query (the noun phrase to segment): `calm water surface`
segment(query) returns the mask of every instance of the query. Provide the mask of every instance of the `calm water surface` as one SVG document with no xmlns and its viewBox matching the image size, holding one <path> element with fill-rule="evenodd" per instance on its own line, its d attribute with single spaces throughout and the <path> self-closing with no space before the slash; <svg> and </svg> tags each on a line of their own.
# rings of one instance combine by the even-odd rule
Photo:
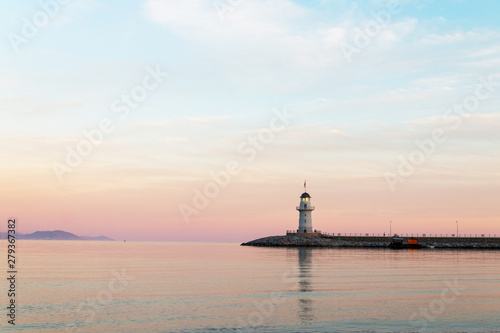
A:
<svg viewBox="0 0 500 333">
<path fill-rule="evenodd" d="M 241 247 L 235 244 L 136 242 L 19 241 L 18 304 L 17 326 L 8 326 L 5 314 L 7 282 L 2 279 L 2 332 L 265 332 L 500 332 L 500 251 L 483 251 L 324 249 L 298 249 Z M 8 243 L 1 241 L 0 246 L 4 250 Z M 3 272 L 7 268 L 2 260 Z"/>
</svg>

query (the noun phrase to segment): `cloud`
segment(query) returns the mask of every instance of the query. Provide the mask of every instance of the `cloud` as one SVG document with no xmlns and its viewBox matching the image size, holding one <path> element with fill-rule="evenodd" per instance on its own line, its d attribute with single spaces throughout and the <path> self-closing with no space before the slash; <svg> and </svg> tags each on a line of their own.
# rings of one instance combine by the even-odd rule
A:
<svg viewBox="0 0 500 333">
<path fill-rule="evenodd" d="M 12 97 L 0 99 L 3 110 L 11 114 L 19 116 L 45 116 L 57 114 L 64 114 L 68 112 L 82 107 L 84 105 L 79 101 L 70 100 L 68 101 L 45 101 L 36 96 L 27 95 L 29 96 Z"/>
<path fill-rule="evenodd" d="M 453 81 L 453 74 L 459 80 L 466 80 L 475 71 L 498 66 L 498 59 L 485 57 L 497 51 L 491 47 L 498 33 L 493 30 L 481 29 L 442 31 L 436 30 L 435 22 L 408 16 L 405 12 L 393 16 L 389 24 L 383 26 L 380 33 L 372 38 L 369 45 L 353 56 L 353 63 L 348 63 L 341 50 L 342 43 L 354 44 L 354 35 L 373 19 L 370 13 L 384 6 L 380 2 L 370 3 L 370 8 L 349 8 L 342 16 L 326 17 L 319 8 L 301 6 L 288 0 L 272 0 L 268 1 L 252 0 L 239 2 L 221 21 L 211 0 L 178 1 L 174 0 L 148 0 L 144 6 L 144 16 L 189 41 L 200 62 L 209 63 L 214 70 L 214 79 L 219 79 L 219 83 L 250 93 L 261 93 L 273 95 L 291 93 L 316 93 L 329 99 L 337 89 L 342 98 L 347 94 L 358 101 L 357 96 L 362 95 L 364 99 L 370 94 L 385 95 L 378 89 L 395 77 L 408 82 L 396 82 L 397 89 L 408 89 L 409 94 L 402 96 L 389 96 L 389 98 L 400 98 L 403 103 L 406 96 L 415 101 L 424 100 L 428 94 L 436 98 L 439 91 L 453 91 L 460 88 L 460 82 Z M 376 86 L 372 82 L 362 85 L 363 81 L 372 81 L 376 77 L 383 78 L 383 84 Z M 333 8 L 345 10 L 348 5 L 336 3 Z M 429 77 L 427 82 L 432 86 L 425 86 L 425 76 Z M 472 54 L 469 45 L 474 45 Z"/>
<path fill-rule="evenodd" d="M 470 146 L 474 145 L 478 147 L 484 146 L 485 142 L 500 142 L 500 114 L 496 113 L 492 114 L 470 114 L 468 118 L 463 118 L 457 129 L 457 117 L 451 119 L 440 116 L 434 116 L 426 118 L 413 120 L 404 122 L 407 127 L 407 131 L 415 137 L 421 137 L 428 136 L 431 131 L 437 128 L 443 129 L 449 137 L 448 141 L 457 140 L 461 141 L 460 146 Z M 485 146 L 485 150 L 489 150 L 491 147 Z M 467 141 L 464 144 L 463 140 Z M 479 150 L 484 151 L 484 149 Z"/>
<path fill-rule="evenodd" d="M 452 34 L 438 35 L 429 35 L 421 39 L 420 41 L 425 44 L 441 45 L 453 43 L 461 42 L 469 38 L 479 38 L 479 34 L 472 32 L 464 33 L 460 32 L 456 32 Z"/>
<path fill-rule="evenodd" d="M 236 38 L 243 35 L 256 37 L 264 35 L 285 35 L 292 29 L 291 20 L 303 18 L 308 11 L 286 0 L 256 1 L 246 1 L 236 7 L 228 13 L 223 22 L 219 19 L 216 2 L 205 0 L 182 1 L 178 0 L 148 0 L 145 5 L 146 16 L 154 22 L 161 24 L 180 34 L 195 38 L 204 37 L 216 37 L 217 39 Z"/>
<path fill-rule="evenodd" d="M 176 1 L 149 0 L 145 5 L 145 13 L 147 18 L 184 37 L 202 44 L 209 45 L 213 49 L 222 48 L 221 52 L 229 51 L 232 55 L 236 51 L 249 61 L 257 59 L 262 62 L 266 59 L 278 58 L 307 66 L 315 66 L 319 63 L 328 62 L 333 54 L 324 55 L 330 46 L 335 45 L 345 36 L 345 30 L 340 26 L 334 25 L 326 28 L 313 23 L 315 15 L 312 11 L 285 0 L 257 1 L 245 1 L 229 12 L 223 21 L 218 17 L 216 9 L 210 0 Z M 340 53 L 336 52 L 339 58 Z"/>
</svg>

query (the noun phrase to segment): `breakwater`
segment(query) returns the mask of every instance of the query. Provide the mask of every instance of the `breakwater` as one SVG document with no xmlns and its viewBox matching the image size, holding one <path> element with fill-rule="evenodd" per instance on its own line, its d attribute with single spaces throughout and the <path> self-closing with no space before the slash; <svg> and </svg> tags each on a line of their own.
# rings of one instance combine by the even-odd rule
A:
<svg viewBox="0 0 500 333">
<path fill-rule="evenodd" d="M 318 235 L 314 236 L 295 234 L 290 235 L 265 237 L 241 244 L 243 246 L 283 247 L 314 247 L 337 248 L 345 247 L 374 248 L 386 248 L 391 242 L 393 237 L 373 236 L 336 236 Z M 500 237 L 418 237 L 418 242 L 423 248 L 436 249 L 496 249 L 500 250 Z M 412 237 L 402 237 L 406 243 Z"/>
</svg>

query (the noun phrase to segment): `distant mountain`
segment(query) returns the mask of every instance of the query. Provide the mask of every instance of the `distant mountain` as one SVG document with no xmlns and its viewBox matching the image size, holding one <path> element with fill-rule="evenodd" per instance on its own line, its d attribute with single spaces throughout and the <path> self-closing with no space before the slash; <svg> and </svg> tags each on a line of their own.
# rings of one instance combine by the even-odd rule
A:
<svg viewBox="0 0 500 333">
<path fill-rule="evenodd" d="M 80 236 L 81 241 L 82 240 L 99 241 L 114 241 L 114 239 L 109 238 L 105 236 L 99 236 L 95 237 L 89 236 Z"/>
<path fill-rule="evenodd" d="M 37 231 L 33 233 L 29 234 L 16 234 L 16 239 L 41 240 L 81 240 L 102 241 L 112 241 L 114 240 L 105 236 L 92 237 L 88 236 L 78 236 L 71 233 L 60 230 L 55 230 L 53 231 Z M 0 233 L 0 239 L 7 239 L 7 233 Z"/>
<path fill-rule="evenodd" d="M 56 231 L 37 231 L 31 234 L 29 234 L 21 235 L 20 239 L 44 240 L 81 240 L 81 238 L 71 233 L 59 230 L 54 230 Z"/>
</svg>

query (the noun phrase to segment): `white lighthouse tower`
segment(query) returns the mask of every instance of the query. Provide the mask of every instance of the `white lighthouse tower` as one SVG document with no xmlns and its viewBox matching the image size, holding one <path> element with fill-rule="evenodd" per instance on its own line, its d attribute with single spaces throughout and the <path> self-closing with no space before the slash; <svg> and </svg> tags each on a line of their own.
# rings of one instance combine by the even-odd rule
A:
<svg viewBox="0 0 500 333">
<path fill-rule="evenodd" d="M 306 191 L 306 182 L 304 182 L 304 193 L 300 197 L 300 205 L 295 208 L 299 211 L 299 226 L 297 232 L 300 233 L 313 233 L 312 222 L 312 212 L 315 208 L 312 206 L 311 199 L 310 195 Z"/>
</svg>

